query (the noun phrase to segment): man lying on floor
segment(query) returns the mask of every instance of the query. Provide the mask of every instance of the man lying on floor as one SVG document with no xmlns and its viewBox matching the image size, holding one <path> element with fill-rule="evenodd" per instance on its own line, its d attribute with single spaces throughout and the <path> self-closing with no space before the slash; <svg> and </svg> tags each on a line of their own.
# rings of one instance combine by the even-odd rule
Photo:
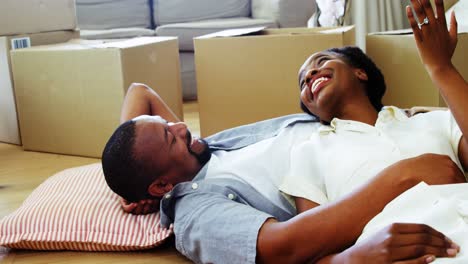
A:
<svg viewBox="0 0 468 264">
<path fill-rule="evenodd" d="M 444 155 L 426 154 L 402 160 L 386 168 L 360 187 L 330 203 L 315 207 L 295 216 L 296 211 L 278 190 L 282 178 L 288 172 L 292 147 L 308 140 L 311 134 L 316 133 L 320 124 L 314 116 L 303 114 L 288 116 L 220 133 L 204 140 L 192 137 L 185 124 L 181 123 L 153 90 L 143 85 L 133 85 L 126 95 L 121 119 L 122 124 L 111 137 L 103 153 L 103 167 L 106 179 L 111 189 L 130 202 L 145 200 L 161 199 L 161 216 L 163 224 L 174 223 L 177 250 L 197 263 L 252 263 L 256 262 L 293 263 L 313 262 L 328 263 L 389 263 L 395 261 L 402 263 L 428 263 L 436 257 L 455 256 L 460 248 L 444 235 L 428 226 L 420 224 L 391 224 L 361 243 L 353 245 L 367 223 L 397 196 L 423 181 L 429 184 L 446 184 L 464 182 L 464 176 L 455 163 Z M 430 163 L 431 173 L 425 173 Z M 145 202 L 145 207 L 151 207 L 151 202 Z M 131 203 L 130 208 L 137 206 Z"/>
</svg>

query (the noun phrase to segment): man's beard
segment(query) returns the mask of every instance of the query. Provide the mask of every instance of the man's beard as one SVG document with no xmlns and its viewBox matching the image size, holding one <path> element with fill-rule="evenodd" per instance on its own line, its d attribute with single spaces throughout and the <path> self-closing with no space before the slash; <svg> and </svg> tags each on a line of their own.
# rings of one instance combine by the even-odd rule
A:
<svg viewBox="0 0 468 264">
<path fill-rule="evenodd" d="M 206 140 L 200 138 L 195 140 L 199 141 L 204 147 L 203 152 L 199 153 L 194 152 L 191 148 L 192 136 L 189 130 L 188 129 L 186 134 L 187 140 L 187 148 L 190 154 L 191 154 L 196 158 L 200 165 L 204 165 L 210 160 L 211 156 L 211 151 Z"/>
</svg>

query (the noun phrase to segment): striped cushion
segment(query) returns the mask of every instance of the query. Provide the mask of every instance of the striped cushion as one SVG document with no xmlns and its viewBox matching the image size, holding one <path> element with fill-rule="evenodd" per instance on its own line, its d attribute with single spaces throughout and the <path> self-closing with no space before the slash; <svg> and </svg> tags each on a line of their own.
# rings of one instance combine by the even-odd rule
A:
<svg viewBox="0 0 468 264">
<path fill-rule="evenodd" d="M 133 215 L 123 212 L 120 206 L 119 197 L 108 188 L 103 176 L 101 163 L 64 170 L 51 177 L 39 186 L 24 202 L 20 208 L 0 221 L 0 245 L 11 248 L 42 250 L 114 251 L 121 251 L 138 250 L 152 248 L 160 244 L 173 233 L 172 226 L 168 229 L 161 228 L 159 213 L 146 215 Z"/>
</svg>

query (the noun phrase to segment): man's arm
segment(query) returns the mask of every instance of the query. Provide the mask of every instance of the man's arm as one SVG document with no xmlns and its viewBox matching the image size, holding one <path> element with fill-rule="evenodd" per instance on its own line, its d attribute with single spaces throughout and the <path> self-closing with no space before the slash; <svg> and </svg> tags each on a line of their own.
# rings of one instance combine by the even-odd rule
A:
<svg viewBox="0 0 468 264">
<path fill-rule="evenodd" d="M 157 93 L 149 87 L 143 84 L 133 83 L 129 88 L 125 97 L 122 109 L 120 121 L 122 123 L 141 115 L 158 115 L 165 119 L 166 121 L 171 122 L 181 122 L 178 118 L 167 105 Z"/>
<path fill-rule="evenodd" d="M 457 44 L 457 23 L 454 12 L 452 13 L 450 27 L 448 31 L 443 0 L 435 0 L 436 6 L 437 18 L 429 0 L 412 0 L 411 2 L 417 15 L 418 20 L 422 21 L 426 16 L 430 22 L 419 27 L 417 22 L 410 7 L 407 7 L 407 15 L 411 25 L 421 59 L 430 77 L 439 90 L 446 102 L 463 134 L 462 138 L 459 145 L 458 154 L 460 160 L 466 172 L 468 168 L 468 142 L 465 135 L 468 135 L 468 106 L 466 103 L 468 100 L 468 84 L 454 66 L 451 61 L 453 55 Z"/>
<path fill-rule="evenodd" d="M 180 122 L 177 117 L 157 93 L 149 87 L 143 84 L 135 83 L 130 86 L 124 99 L 120 120 L 121 124 L 125 122 L 141 115 L 158 115 L 170 122 Z M 125 212 L 139 215 L 142 214 L 146 214 L 156 212 L 159 210 L 159 200 L 154 200 L 148 199 L 140 201 L 137 203 L 131 203 L 121 198 L 121 204 L 122 208 Z"/>
<path fill-rule="evenodd" d="M 278 222 L 273 219 L 266 221 L 259 232 L 257 244 L 257 261 L 264 263 L 303 263 L 309 261 L 316 261 L 328 255 L 340 252 L 352 245 L 359 236 L 367 222 L 381 211 L 385 205 L 402 193 L 422 181 L 431 184 L 443 184 L 464 182 L 464 176 L 450 158 L 446 156 L 431 154 L 426 154 L 418 157 L 401 161 L 389 167 L 380 173 L 366 185 L 337 201 L 330 204 L 319 206 L 305 212 L 285 222 Z"/>
</svg>

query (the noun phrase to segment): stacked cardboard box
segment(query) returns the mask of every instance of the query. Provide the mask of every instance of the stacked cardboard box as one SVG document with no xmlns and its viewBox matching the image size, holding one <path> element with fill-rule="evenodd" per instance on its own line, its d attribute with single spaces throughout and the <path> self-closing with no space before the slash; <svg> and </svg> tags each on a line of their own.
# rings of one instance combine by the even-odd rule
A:
<svg viewBox="0 0 468 264">
<path fill-rule="evenodd" d="M 74 0 L 45 0 L 41 1 L 19 0 L 2 0 L 0 11 L 0 123 L 0 142 L 12 143 L 20 145 L 21 141 L 17 117 L 10 60 L 10 50 L 25 48 L 32 46 L 58 43 L 67 41 L 73 38 L 79 38 L 79 32 L 73 31 L 76 27 L 75 5 Z"/>
<path fill-rule="evenodd" d="M 78 38 L 80 34 L 76 31 L 55 31 L 52 32 L 6 36 L 0 37 L 0 142 L 10 143 L 19 145 L 21 144 L 14 93 L 10 59 L 10 50 L 13 50 L 33 46 L 65 42 L 73 38 Z"/>
<path fill-rule="evenodd" d="M 133 82 L 144 83 L 155 89 L 179 118 L 183 120 L 181 83 L 179 65 L 178 40 L 172 37 L 149 37 L 118 41 L 89 41 L 75 40 L 67 43 L 16 50 L 11 53 L 19 118 L 24 149 L 38 151 L 95 157 L 100 157 L 105 143 L 118 125 L 121 108 L 126 91 Z"/>
<path fill-rule="evenodd" d="M 313 53 L 332 47 L 338 47 L 355 44 L 355 37 L 354 26 L 333 29 L 319 28 L 270 29 L 266 30 L 257 29 L 226 31 L 213 34 L 195 39 L 195 53 L 201 135 L 206 136 L 227 128 L 283 115 L 300 112 L 299 99 L 298 71 L 306 59 Z"/>
<path fill-rule="evenodd" d="M 23 0 L 1 0 L 0 17 L 0 35 L 14 35 L 28 33 L 34 33 L 52 31 L 76 29 L 76 21 L 75 0 L 43 0 L 39 1 Z"/>
<path fill-rule="evenodd" d="M 384 75 L 387 86 L 387 90 L 383 100 L 384 105 L 393 105 L 404 108 L 408 108 L 414 106 L 447 106 L 440 93 L 431 80 L 419 56 L 414 37 L 410 30 L 399 31 L 376 33 L 367 36 L 367 52 L 381 70 Z M 468 61 L 466 60 L 468 48 L 468 32 L 461 32 L 458 36 L 458 45 L 452 60 L 454 64 L 466 80 L 468 80 Z"/>
</svg>

